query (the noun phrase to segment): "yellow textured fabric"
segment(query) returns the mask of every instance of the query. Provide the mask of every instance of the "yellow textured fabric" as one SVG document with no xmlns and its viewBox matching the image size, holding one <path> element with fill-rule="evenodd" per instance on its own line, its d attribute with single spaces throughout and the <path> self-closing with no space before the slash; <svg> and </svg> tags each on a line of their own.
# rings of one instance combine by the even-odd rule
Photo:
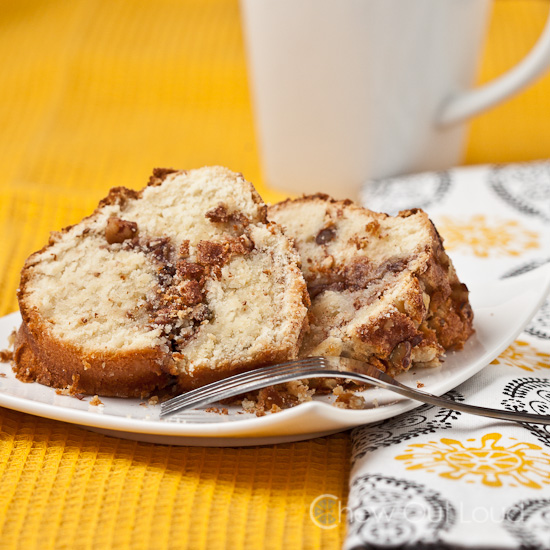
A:
<svg viewBox="0 0 550 550">
<path fill-rule="evenodd" d="M 0 315 L 15 311 L 19 270 L 26 256 L 46 243 L 48 232 L 80 220 L 114 184 L 141 188 L 153 166 L 194 167 L 218 163 L 243 172 L 270 202 L 282 196 L 262 186 L 249 99 L 237 4 L 235 0 L 4 0 L 0 17 Z M 326 531 L 312 524 L 308 508 L 315 497 L 328 492 L 345 502 L 349 470 L 349 443 L 347 433 L 295 444 L 235 449 L 181 448 L 133 442 L 106 437 L 69 425 L 0 408 L 0 548 L 91 548 L 232 548 L 341 548 L 345 526 Z M 523 160 L 550 156 L 550 80 L 549 76 L 513 100 L 476 119 L 472 125 L 466 162 Z M 548 10 L 547 0 L 497 0 L 490 38 L 482 68 L 482 80 L 498 74 L 521 57 L 536 38 Z"/>
<path fill-rule="evenodd" d="M 465 159 L 466 164 L 478 163 L 524 161 L 550 158 L 550 72 L 546 75 L 517 95 L 477 117 L 471 123 Z M 481 65 L 480 83 L 485 82 L 500 75 L 522 59 L 535 43 L 543 28 L 549 12 L 550 4 L 547 0 L 495 0 L 487 43 Z"/>
</svg>

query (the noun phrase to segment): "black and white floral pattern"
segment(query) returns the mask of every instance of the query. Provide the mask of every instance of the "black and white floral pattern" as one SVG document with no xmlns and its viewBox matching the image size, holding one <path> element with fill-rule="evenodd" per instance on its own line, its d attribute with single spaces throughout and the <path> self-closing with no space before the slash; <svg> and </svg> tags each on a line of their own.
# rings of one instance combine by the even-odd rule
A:
<svg viewBox="0 0 550 550">
<path fill-rule="evenodd" d="M 502 393 L 509 398 L 502 400 L 502 404 L 506 410 L 528 413 L 550 415 L 550 380 L 541 378 L 531 377 L 512 379 L 504 388 Z M 536 436 L 539 441 L 550 447 L 550 425 L 543 425 L 527 424 L 527 429 Z"/>
<path fill-rule="evenodd" d="M 509 550 L 550 550 L 550 426 L 501 422 L 427 406 L 422 406 L 395 418 L 352 430 L 353 449 L 346 550 L 378 548 Z M 550 161 L 524 164 L 476 167 L 369 182 L 363 189 L 363 204 L 369 208 L 395 214 L 399 210 L 417 207 L 425 209 L 445 237 L 444 230 L 452 220 L 454 229 L 483 222 L 488 231 L 488 247 L 497 229 L 505 226 L 513 236 L 529 234 L 524 247 L 509 248 L 506 253 L 476 254 L 466 238 L 461 248 L 452 248 L 453 240 L 448 236 L 449 252 L 457 271 L 465 282 L 512 277 L 550 263 Z M 544 368 L 550 352 L 550 299 L 546 301 L 514 345 L 507 350 L 511 360 L 496 361 L 448 395 L 454 399 L 495 408 L 550 415 L 550 369 Z M 530 366 L 528 353 L 537 355 L 537 376 L 518 378 L 519 369 Z M 409 503 L 418 513 L 405 517 Z"/>
<path fill-rule="evenodd" d="M 388 446 L 412 439 L 424 435 L 435 433 L 440 430 L 445 430 L 453 427 L 453 421 L 457 419 L 462 413 L 425 404 L 417 409 L 390 419 L 353 430 L 354 445 L 352 457 L 352 464 L 377 448 Z M 447 393 L 445 397 L 458 402 L 464 401 L 464 397 L 459 392 L 453 390 Z"/>
<path fill-rule="evenodd" d="M 456 512 L 452 504 L 439 493 L 421 484 L 402 479 L 380 475 L 367 475 L 358 477 L 353 483 L 348 522 L 350 535 L 354 537 L 362 549 L 394 549 L 420 545 L 437 547 L 441 532 L 450 528 L 456 520 Z"/>
<path fill-rule="evenodd" d="M 536 314 L 525 330 L 529 334 L 538 338 L 550 340 L 550 297 L 544 303 L 540 310 Z M 538 259 L 532 260 L 506 272 L 503 276 L 503 278 L 517 276 L 550 263 L 550 258 L 545 258 L 540 260 Z"/>
<path fill-rule="evenodd" d="M 537 217 L 550 223 L 550 162 L 540 162 L 538 163 L 520 164 L 499 166 L 495 167 L 489 177 L 489 184 L 497 196 L 510 206 L 527 215 Z"/>
<path fill-rule="evenodd" d="M 543 499 L 533 499 L 522 501 L 512 506 L 506 513 L 504 520 L 504 527 L 517 539 L 521 546 L 521 550 L 546 550 L 550 549 L 550 498 Z"/>
<path fill-rule="evenodd" d="M 385 212 L 395 216 L 399 211 L 414 208 L 425 209 L 438 202 L 448 193 L 451 187 L 451 178 L 449 172 L 424 173 L 406 178 L 390 178 L 370 181 L 364 185 L 361 195 L 362 203 L 372 210 Z"/>
</svg>

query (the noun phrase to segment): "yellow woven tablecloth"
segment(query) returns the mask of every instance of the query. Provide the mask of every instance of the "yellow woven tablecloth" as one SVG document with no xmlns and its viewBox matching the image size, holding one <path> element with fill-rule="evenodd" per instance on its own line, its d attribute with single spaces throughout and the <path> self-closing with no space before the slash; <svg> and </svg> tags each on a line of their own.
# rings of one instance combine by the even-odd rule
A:
<svg viewBox="0 0 550 550">
<path fill-rule="evenodd" d="M 268 202 L 282 197 L 262 186 L 249 101 L 237 2 L 232 0 L 3 0 L 0 21 L 0 316 L 15 310 L 19 268 L 28 254 L 44 245 L 49 231 L 80 220 L 113 185 L 141 188 L 153 166 L 194 167 L 219 163 L 241 172 L 256 185 Z M 330 492 L 345 501 L 348 478 L 348 435 L 342 434 L 311 441 L 266 447 L 233 449 L 178 448 L 113 439 L 58 422 L 0 409 L 0 548 L 232 548 L 341 548 L 345 527 L 326 531 L 314 525 L 309 516 L 309 505 L 316 496 Z M 521 95 L 475 120 L 471 127 L 466 162 L 514 161 L 550 157 L 550 77 L 546 77 Z M 535 41 L 548 11 L 548 0 L 497 0 L 481 78 L 488 79 L 515 63 Z"/>
</svg>

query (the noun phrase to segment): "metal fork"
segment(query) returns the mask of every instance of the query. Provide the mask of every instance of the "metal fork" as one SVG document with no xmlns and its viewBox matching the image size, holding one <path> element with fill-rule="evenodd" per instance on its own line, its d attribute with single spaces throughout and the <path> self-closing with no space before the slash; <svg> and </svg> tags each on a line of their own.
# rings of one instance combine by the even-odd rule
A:
<svg viewBox="0 0 550 550">
<path fill-rule="evenodd" d="M 312 357 L 269 366 L 229 377 L 178 396 L 161 404 L 160 418 L 163 418 L 173 414 L 219 401 L 266 387 L 294 380 L 317 378 L 342 378 L 383 388 L 414 400 L 452 410 L 503 420 L 541 424 L 550 424 L 550 415 L 542 415 L 500 410 L 465 404 L 456 402 L 405 386 L 370 364 L 352 359 L 337 357 Z"/>
</svg>

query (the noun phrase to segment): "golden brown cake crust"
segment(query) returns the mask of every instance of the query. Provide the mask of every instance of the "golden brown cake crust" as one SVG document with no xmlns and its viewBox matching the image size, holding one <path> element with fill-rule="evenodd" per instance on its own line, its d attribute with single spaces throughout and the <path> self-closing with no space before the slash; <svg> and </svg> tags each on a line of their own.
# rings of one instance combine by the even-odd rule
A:
<svg viewBox="0 0 550 550">
<path fill-rule="evenodd" d="M 104 396 L 127 397 L 144 397 L 168 385 L 172 378 L 164 372 L 161 367 L 163 359 L 158 350 L 118 353 L 116 357 L 108 354 L 86 355 L 67 343 L 62 342 L 51 336 L 36 315 L 25 311 L 24 304 L 21 312 L 24 320 L 15 337 L 14 352 L 14 370 L 18 379 L 24 382 L 36 382 L 56 388 L 68 388 L 72 394 L 82 393 L 91 395 L 100 394 Z"/>
<path fill-rule="evenodd" d="M 188 391 L 233 375 L 248 371 L 252 369 L 287 361 L 292 357 L 296 357 L 296 352 L 289 353 L 290 350 L 272 350 L 266 349 L 264 353 L 255 357 L 254 361 L 247 362 L 246 364 L 221 363 L 217 365 L 216 369 L 202 369 L 193 376 L 178 376 L 174 373 L 178 378 L 177 382 L 178 388 L 182 391 Z M 297 333 L 303 335 L 305 326 L 307 326 L 306 321 L 303 326 L 297 327 Z"/>
<path fill-rule="evenodd" d="M 29 268 L 33 263 L 33 259 L 48 249 L 64 234 L 74 228 L 74 223 L 52 233 L 47 244 L 28 258 L 22 270 L 18 293 L 18 297 L 22 323 L 15 336 L 13 369 L 18 379 L 24 382 L 36 382 L 56 388 L 69 389 L 71 393 L 97 394 L 120 397 L 142 397 L 167 386 L 173 378 L 162 369 L 162 361 L 159 351 L 119 354 L 115 357 L 83 355 L 80 351 L 66 342 L 62 342 L 51 335 L 37 313 L 27 305 L 25 298 L 25 290 L 29 275 Z M 117 203 L 122 204 L 128 200 L 140 198 L 142 193 L 125 187 L 116 187 L 111 189 L 106 197 L 100 200 L 97 208 L 80 222 L 90 219 L 104 206 Z M 177 171 L 170 169 L 154 169 L 149 185 L 154 176 L 159 185 L 166 176 Z M 109 362 L 109 369 L 104 367 Z"/>
</svg>

